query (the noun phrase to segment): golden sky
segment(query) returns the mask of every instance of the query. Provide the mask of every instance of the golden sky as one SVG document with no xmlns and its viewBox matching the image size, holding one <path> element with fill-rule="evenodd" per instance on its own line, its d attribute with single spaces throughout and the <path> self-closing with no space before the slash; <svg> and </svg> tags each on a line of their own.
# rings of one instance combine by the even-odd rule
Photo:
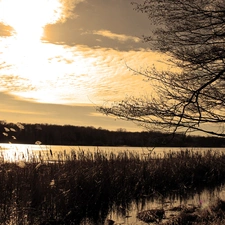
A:
<svg viewBox="0 0 225 225">
<path fill-rule="evenodd" d="M 119 101 L 128 96 L 137 96 L 149 94 L 149 86 L 143 77 L 134 75 L 128 70 L 127 65 L 135 69 L 145 68 L 154 64 L 159 66 L 162 56 L 149 50 L 149 46 L 140 39 L 143 34 L 148 35 L 151 29 L 147 16 L 133 10 L 130 0 L 18 0 L 0 0 L 0 120 L 11 122 L 65 124 L 100 127 L 112 130 L 119 128 L 125 128 L 132 131 L 141 129 L 134 124 L 108 117 L 96 112 L 95 106 L 107 102 Z"/>
</svg>

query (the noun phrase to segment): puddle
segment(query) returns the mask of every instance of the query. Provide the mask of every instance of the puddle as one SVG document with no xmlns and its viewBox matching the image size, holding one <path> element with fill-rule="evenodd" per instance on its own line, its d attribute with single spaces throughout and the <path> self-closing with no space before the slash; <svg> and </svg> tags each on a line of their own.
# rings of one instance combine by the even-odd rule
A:
<svg viewBox="0 0 225 225">
<path fill-rule="evenodd" d="M 112 210 L 108 215 L 105 224 L 107 224 L 108 219 L 114 221 L 114 225 L 118 225 L 122 224 L 129 225 L 143 225 L 148 223 L 144 222 L 137 218 L 138 213 L 148 210 L 157 209 L 165 209 L 165 215 L 161 222 L 162 224 L 166 222 L 173 217 L 175 217 L 180 213 L 181 209 L 194 210 L 203 210 L 209 208 L 213 204 L 220 198 L 221 200 L 225 200 L 225 188 L 223 187 L 213 191 L 205 190 L 200 193 L 190 196 L 186 199 L 176 196 L 166 198 L 162 200 L 160 198 L 152 200 L 148 200 L 146 199 L 141 202 L 132 202 L 129 207 L 126 209 L 122 207 Z"/>
</svg>

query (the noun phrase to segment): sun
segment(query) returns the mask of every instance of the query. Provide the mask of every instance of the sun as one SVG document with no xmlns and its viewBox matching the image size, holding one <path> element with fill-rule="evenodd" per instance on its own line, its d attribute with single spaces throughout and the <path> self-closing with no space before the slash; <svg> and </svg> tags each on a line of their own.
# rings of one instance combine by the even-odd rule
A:
<svg viewBox="0 0 225 225">
<path fill-rule="evenodd" d="M 14 28 L 16 37 L 22 40 L 29 40 L 31 41 L 36 39 L 40 40 L 43 34 L 43 29 L 46 24 L 54 23 L 59 20 L 62 13 L 62 6 L 60 0 L 0 0 L 0 22 L 11 26 Z"/>
<path fill-rule="evenodd" d="M 6 68 L 5 74 L 13 74 L 18 77 L 23 81 L 27 81 L 33 87 L 35 87 L 42 82 L 46 81 L 51 74 L 50 67 L 48 61 L 48 57 L 52 57 L 53 52 L 51 44 L 43 42 L 42 38 L 44 31 L 44 27 L 48 24 L 52 24 L 60 21 L 63 15 L 63 0 L 0 0 L 0 23 L 11 26 L 14 30 L 14 32 L 10 37 L 4 38 L 0 38 L 0 44 L 4 47 L 2 51 L 4 61 L 10 66 Z M 21 88 L 18 92 L 22 92 Z M 3 73 L 1 69 L 1 74 Z"/>
</svg>

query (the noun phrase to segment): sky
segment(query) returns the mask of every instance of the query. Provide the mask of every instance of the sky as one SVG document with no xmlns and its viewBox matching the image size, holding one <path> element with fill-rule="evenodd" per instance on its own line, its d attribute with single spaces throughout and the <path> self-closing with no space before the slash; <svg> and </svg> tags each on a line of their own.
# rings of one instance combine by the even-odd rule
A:
<svg viewBox="0 0 225 225">
<path fill-rule="evenodd" d="M 9 122 L 60 124 L 58 125 L 92 126 L 105 129 L 114 130 L 121 128 L 131 131 L 138 131 L 143 129 L 131 122 L 124 121 L 117 118 L 106 116 L 96 111 L 96 106 L 113 103 L 122 100 L 128 96 L 144 96 L 150 94 L 149 85 L 143 77 L 135 75 L 127 67 L 137 70 L 154 65 L 161 66 L 163 56 L 150 50 L 148 44 L 143 42 L 142 35 L 147 35 L 151 33 L 151 25 L 146 15 L 134 10 L 134 6 L 131 4 L 132 0 L 0 0 L 0 119 Z"/>
</svg>

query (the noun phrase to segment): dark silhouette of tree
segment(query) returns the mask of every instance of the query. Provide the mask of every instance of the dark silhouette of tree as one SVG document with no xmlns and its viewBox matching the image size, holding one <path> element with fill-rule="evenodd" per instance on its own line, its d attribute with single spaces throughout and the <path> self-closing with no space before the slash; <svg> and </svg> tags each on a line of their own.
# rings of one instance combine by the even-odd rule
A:
<svg viewBox="0 0 225 225">
<path fill-rule="evenodd" d="M 158 147 L 225 147 L 225 138 L 221 137 L 190 136 L 177 132 L 174 136 L 173 140 L 171 140 L 171 135 L 172 134 L 152 131 L 132 132 L 126 131 L 121 128 L 116 131 L 112 131 L 91 127 L 83 127 L 68 125 L 38 124 L 23 124 L 19 123 L 15 124 L 11 123 L 7 123 L 4 121 L 0 121 L 0 143 L 8 143 L 33 144 L 39 143 L 43 145 L 59 145 L 82 146 L 116 146 L 151 147 L 151 146 Z"/>
<path fill-rule="evenodd" d="M 152 50 L 165 54 L 169 59 L 166 64 L 173 68 L 169 70 L 159 71 L 153 67 L 138 71 L 134 68 L 129 68 L 137 74 L 145 76 L 149 82 L 150 87 L 155 91 L 152 95 L 144 98 L 138 98 L 130 97 L 121 102 L 106 106 L 99 107 L 98 110 L 108 115 L 113 115 L 123 119 L 131 120 L 140 124 L 151 130 L 163 130 L 174 133 L 178 131 L 186 132 L 197 131 L 203 132 L 212 135 L 225 136 L 224 130 L 225 114 L 225 0 L 147 0 L 132 3 L 137 11 L 147 14 L 149 19 L 152 23 L 152 27 L 153 31 L 151 36 L 143 36 L 144 41 L 149 44 Z"/>
</svg>

